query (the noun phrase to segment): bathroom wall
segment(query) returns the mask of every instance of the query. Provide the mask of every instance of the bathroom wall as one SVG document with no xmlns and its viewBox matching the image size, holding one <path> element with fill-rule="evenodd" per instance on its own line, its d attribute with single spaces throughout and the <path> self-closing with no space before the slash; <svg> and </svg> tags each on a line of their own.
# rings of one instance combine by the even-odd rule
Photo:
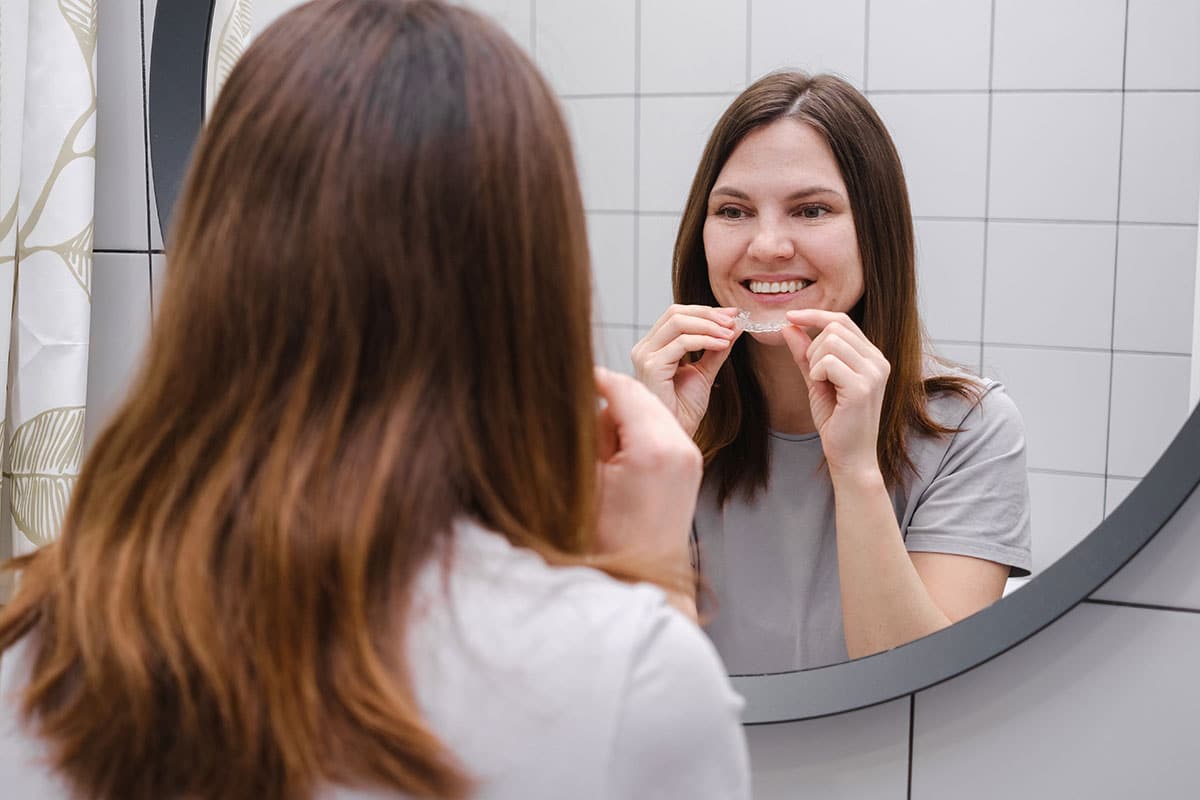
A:
<svg viewBox="0 0 1200 800">
<path fill-rule="evenodd" d="M 779 65 L 836 71 L 864 89 L 894 133 L 907 171 L 916 214 L 922 301 L 930 333 L 942 353 L 1004 380 L 1027 420 L 1037 565 L 1062 554 L 1137 484 L 1187 412 L 1200 178 L 1200 4 L 1193 0 L 681 0 L 491 0 L 471 3 L 495 15 L 535 58 L 557 87 L 576 137 L 596 269 L 598 345 L 602 359 L 627 370 L 629 348 L 670 302 L 669 258 L 680 209 L 705 137 L 722 109 L 748 82 Z M 1200 782 L 1193 721 L 1200 711 L 1193 679 L 1200 666 L 1199 502 L 1195 497 L 1173 526 L 1108 588 L 1030 642 L 955 681 L 883 706 L 823 720 L 750 730 L 758 798 L 1087 796 L 1183 796 Z M 96 247 L 87 439 L 90 444 L 127 385 L 154 317 L 154 295 L 166 271 L 149 174 L 145 96 L 155 0 L 100 0 Z"/>
</svg>

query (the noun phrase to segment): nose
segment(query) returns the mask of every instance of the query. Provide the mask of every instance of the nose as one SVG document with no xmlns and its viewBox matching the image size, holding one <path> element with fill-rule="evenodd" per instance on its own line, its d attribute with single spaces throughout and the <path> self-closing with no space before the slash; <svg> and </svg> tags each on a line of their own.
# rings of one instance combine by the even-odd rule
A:
<svg viewBox="0 0 1200 800">
<path fill-rule="evenodd" d="M 790 237 L 779 225 L 764 219 L 759 224 L 748 249 L 748 256 L 755 261 L 766 262 L 790 260 L 795 254 L 795 247 Z"/>
</svg>

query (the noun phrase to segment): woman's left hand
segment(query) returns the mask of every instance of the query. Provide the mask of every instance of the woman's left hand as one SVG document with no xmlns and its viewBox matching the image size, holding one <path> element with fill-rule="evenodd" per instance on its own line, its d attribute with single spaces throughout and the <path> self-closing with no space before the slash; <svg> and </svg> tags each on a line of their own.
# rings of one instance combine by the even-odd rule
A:
<svg viewBox="0 0 1200 800">
<path fill-rule="evenodd" d="M 871 470 L 878 472 L 877 446 L 882 404 L 891 368 L 889 362 L 846 314 L 818 309 L 787 311 L 788 324 L 781 333 L 806 382 L 813 421 L 820 436 L 831 476 L 868 474 Z"/>
</svg>

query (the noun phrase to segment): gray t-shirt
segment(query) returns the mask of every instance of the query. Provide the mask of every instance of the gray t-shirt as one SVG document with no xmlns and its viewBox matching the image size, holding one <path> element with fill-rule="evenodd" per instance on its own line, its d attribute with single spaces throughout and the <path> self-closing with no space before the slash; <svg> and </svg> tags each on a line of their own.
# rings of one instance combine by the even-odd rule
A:
<svg viewBox="0 0 1200 800">
<path fill-rule="evenodd" d="M 815 667 L 848 660 L 843 628 L 836 543 L 834 496 L 818 434 L 788 435 L 770 434 L 771 476 L 769 486 L 749 502 L 737 495 L 719 508 L 713 483 L 705 480 L 695 516 L 699 569 L 715 600 L 715 607 L 701 606 L 710 619 L 705 628 L 732 675 L 757 674 Z M 891 492 L 900 531 L 910 552 L 937 552 L 972 556 L 1008 565 L 1014 577 L 1026 575 L 1031 567 L 1029 495 L 1026 471 L 1024 428 L 1019 412 L 999 383 L 980 378 L 984 395 L 977 404 L 949 392 L 929 399 L 928 410 L 933 420 L 961 432 L 939 437 L 911 436 L 908 447 L 917 474 Z"/>
</svg>

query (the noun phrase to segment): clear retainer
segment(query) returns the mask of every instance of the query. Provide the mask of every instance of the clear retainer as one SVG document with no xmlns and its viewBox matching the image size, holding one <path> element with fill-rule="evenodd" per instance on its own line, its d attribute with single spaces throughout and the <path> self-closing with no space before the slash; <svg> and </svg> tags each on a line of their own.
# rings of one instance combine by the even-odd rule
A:
<svg viewBox="0 0 1200 800">
<path fill-rule="evenodd" d="M 746 332 L 755 333 L 765 333 L 778 332 L 790 324 L 786 320 L 770 321 L 752 321 L 751 314 L 748 310 L 740 309 L 736 318 L 738 323 Z"/>
</svg>

